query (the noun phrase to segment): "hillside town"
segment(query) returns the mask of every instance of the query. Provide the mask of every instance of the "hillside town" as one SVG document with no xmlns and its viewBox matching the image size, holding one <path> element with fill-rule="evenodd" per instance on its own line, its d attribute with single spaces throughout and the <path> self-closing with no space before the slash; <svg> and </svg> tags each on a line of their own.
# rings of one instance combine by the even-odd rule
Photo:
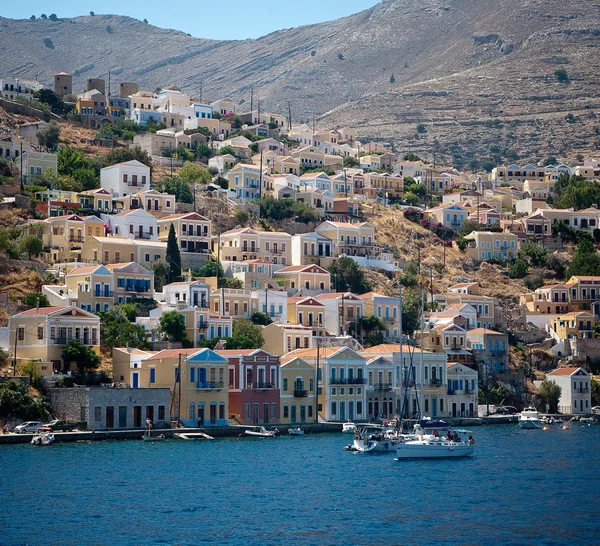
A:
<svg viewBox="0 0 600 546">
<path fill-rule="evenodd" d="M 60 72 L 51 85 L 10 76 L 0 78 L 2 121 L 0 125 L 0 250 L 2 254 L 0 335 L 2 383 L 17 379 L 43 412 L 24 416 L 86 422 L 87 430 L 142 429 L 149 420 L 161 427 L 215 427 L 389 420 L 418 414 L 472 423 L 506 407 L 535 405 L 545 413 L 587 416 L 600 404 L 600 388 L 593 374 L 600 360 L 600 160 L 582 157 L 574 166 L 546 157 L 535 165 L 489 164 L 489 171 L 460 171 L 360 135 L 351 127 L 323 127 L 309 115 L 267 111 L 253 92 L 247 101 L 194 98 L 175 88 L 143 90 L 136 83 L 86 79 Z"/>
</svg>

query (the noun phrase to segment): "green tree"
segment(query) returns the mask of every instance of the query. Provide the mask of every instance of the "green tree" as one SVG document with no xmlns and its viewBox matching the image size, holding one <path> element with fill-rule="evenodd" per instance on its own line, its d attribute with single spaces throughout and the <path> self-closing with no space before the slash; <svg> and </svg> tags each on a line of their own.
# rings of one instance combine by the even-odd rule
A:
<svg viewBox="0 0 600 546">
<path fill-rule="evenodd" d="M 202 265 L 194 274 L 200 277 L 217 277 L 224 278 L 224 272 L 221 264 L 213 260 L 209 260 Z"/>
<path fill-rule="evenodd" d="M 529 245 L 521 249 L 519 253 L 519 257 L 523 259 L 528 259 L 531 266 L 534 267 L 540 267 L 545 266 L 548 255 L 547 249 L 538 247 L 531 245 Z"/>
<path fill-rule="evenodd" d="M 212 181 L 212 176 L 207 169 L 197 163 L 186 162 L 178 174 L 179 178 L 184 182 L 188 184 L 207 184 Z"/>
<path fill-rule="evenodd" d="M 334 287 L 337 292 L 342 292 L 348 289 L 352 292 L 358 294 L 362 294 L 371 290 L 371 285 L 365 276 L 363 271 L 359 267 L 351 258 L 345 257 L 340 257 L 337 261 L 333 262 L 329 268 Z"/>
<path fill-rule="evenodd" d="M 59 124 L 54 121 L 51 121 L 46 128 L 42 129 L 36 133 L 40 145 L 50 149 L 54 148 L 59 142 L 61 130 Z"/>
<path fill-rule="evenodd" d="M 29 260 L 32 256 L 38 256 L 42 253 L 43 247 L 42 240 L 37 237 L 32 235 L 24 238 L 20 243 L 20 249 L 22 253 L 27 253 Z"/>
<path fill-rule="evenodd" d="M 196 149 L 196 152 L 199 157 L 208 158 L 212 157 L 212 150 L 208 145 L 204 143 L 199 143 Z"/>
<path fill-rule="evenodd" d="M 170 225 L 167 243 L 166 256 L 166 260 L 170 267 L 169 273 L 167 277 L 167 282 L 170 283 L 175 282 L 181 278 L 181 258 L 180 251 L 175 231 L 174 225 L 171 223 Z"/>
<path fill-rule="evenodd" d="M 389 83 L 391 84 L 395 84 L 396 83 L 396 79 L 393 73 L 392 73 L 389 79 Z"/>
<path fill-rule="evenodd" d="M 159 184 L 157 186 L 160 191 L 175 195 L 176 201 L 179 202 L 191 204 L 193 203 L 193 194 L 188 183 L 185 182 L 178 177 L 173 177 L 164 180 Z"/>
<path fill-rule="evenodd" d="M 373 334 L 377 334 L 379 332 L 384 332 L 387 328 L 385 323 L 381 319 L 374 315 L 367 316 L 363 316 L 358 319 L 358 328 L 362 335 L 363 339 L 366 339 L 367 343 L 371 344 L 371 338 Z"/>
<path fill-rule="evenodd" d="M 42 13 L 40 17 L 41 19 L 46 20 L 47 20 L 47 15 L 44 13 Z"/>
<path fill-rule="evenodd" d="M 563 172 L 555 184 L 554 190 L 556 195 L 553 202 L 556 207 L 561 208 L 573 208 L 577 210 L 588 208 L 595 204 L 600 204 L 600 186 L 587 180 L 583 177 L 574 175 L 570 177 Z"/>
<path fill-rule="evenodd" d="M 101 362 L 101 357 L 94 351 L 76 339 L 71 339 L 67 345 L 63 349 L 61 354 L 64 365 L 64 372 L 68 371 L 70 365 L 74 363 L 78 369 L 79 373 L 83 375 L 88 371 L 97 369 Z"/>
<path fill-rule="evenodd" d="M 542 397 L 545 403 L 549 405 L 549 413 L 557 413 L 559 400 L 562 392 L 562 388 L 553 381 L 543 380 L 539 387 L 540 396 Z"/>
<path fill-rule="evenodd" d="M 234 155 L 234 149 L 230 146 L 224 146 L 220 148 L 218 152 L 218 155 L 224 155 L 228 154 L 230 155 Z"/>
<path fill-rule="evenodd" d="M 160 319 L 160 328 L 162 333 L 167 337 L 170 342 L 182 342 L 187 339 L 186 330 L 185 317 L 177 312 L 176 309 L 163 314 Z"/>
<path fill-rule="evenodd" d="M 427 132 L 427 128 L 425 124 L 419 123 L 421 124 L 417 124 L 416 129 L 419 134 L 423 134 Z"/>
<path fill-rule="evenodd" d="M 360 161 L 352 156 L 348 156 L 343 158 L 343 166 L 346 168 L 356 168 L 360 167 Z"/>
<path fill-rule="evenodd" d="M 600 274 L 600 258 L 592 242 L 588 239 L 582 239 L 577 246 L 577 251 L 568 269 L 567 274 L 568 278 L 575 275 L 595 276 Z"/>
<path fill-rule="evenodd" d="M 42 378 L 42 376 L 38 369 L 37 363 L 33 361 L 29 361 L 25 363 L 21 363 L 18 367 L 18 372 L 21 376 L 25 376 L 29 377 L 30 383 L 33 385 L 39 385 Z"/>
<path fill-rule="evenodd" d="M 402 299 L 402 329 L 404 333 L 409 335 L 420 329 L 421 303 L 421 291 L 408 289 L 403 292 Z"/>
<path fill-rule="evenodd" d="M 254 324 L 251 320 L 245 319 L 235 319 L 233 322 L 233 332 L 232 339 L 241 339 L 245 338 L 251 341 L 252 347 L 246 347 L 249 348 L 253 348 L 257 349 L 261 348 L 264 342 L 262 332 L 262 328 L 258 325 Z"/>
<path fill-rule="evenodd" d="M 163 287 L 166 283 L 167 278 L 170 272 L 170 267 L 166 260 L 159 259 L 152 263 L 152 269 L 155 275 L 154 281 L 155 291 L 162 291 Z"/>
<path fill-rule="evenodd" d="M 152 167 L 152 161 L 150 155 L 138 146 L 131 148 L 115 148 L 110 151 L 104 162 L 104 166 L 110 166 L 119 163 L 135 160 L 139 161 L 148 167 Z"/>
<path fill-rule="evenodd" d="M 49 17 L 50 20 L 56 22 L 58 19 L 56 14 L 52 13 Z"/>
<path fill-rule="evenodd" d="M 518 279 L 523 278 L 527 275 L 528 271 L 528 266 L 526 261 L 518 257 L 509 267 L 509 277 L 513 279 Z"/>
<path fill-rule="evenodd" d="M 38 303 L 40 307 L 49 307 L 50 305 L 49 301 L 46 295 L 40 293 L 36 293 L 33 292 L 26 294 L 23 300 L 24 304 L 31 307 L 37 307 Z"/>
<path fill-rule="evenodd" d="M 600 382 L 592 378 L 590 382 L 591 402 L 592 407 L 600 405 Z"/>
<path fill-rule="evenodd" d="M 272 320 L 268 314 L 260 312 L 256 312 L 252 315 L 251 319 L 252 323 L 257 325 L 266 326 L 272 323 Z"/>
<path fill-rule="evenodd" d="M 50 49 L 54 49 L 54 45 L 52 40 L 49 38 L 45 38 L 43 41 L 44 45 L 48 48 Z"/>
<path fill-rule="evenodd" d="M 558 69 L 554 72 L 554 75 L 558 82 L 565 83 L 569 82 L 569 78 L 568 74 L 566 70 L 562 68 Z"/>
<path fill-rule="evenodd" d="M 13 379 L 0 384 L 0 418 L 6 419 L 17 418 L 26 420 L 33 419 L 41 419 L 47 417 L 49 410 L 49 405 L 46 398 L 41 398 L 35 401 L 29 394 L 28 387 L 20 381 Z"/>
</svg>

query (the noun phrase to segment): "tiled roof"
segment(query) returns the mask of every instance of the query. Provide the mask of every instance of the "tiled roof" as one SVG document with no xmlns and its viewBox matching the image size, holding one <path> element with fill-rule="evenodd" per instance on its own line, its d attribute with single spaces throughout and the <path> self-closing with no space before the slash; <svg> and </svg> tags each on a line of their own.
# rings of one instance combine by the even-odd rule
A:
<svg viewBox="0 0 600 546">
<path fill-rule="evenodd" d="M 548 375 L 570 376 L 571 375 L 580 369 L 579 367 L 565 367 L 563 368 L 559 368 L 553 371 L 548 373 Z"/>
<path fill-rule="evenodd" d="M 166 349 L 159 352 L 155 354 L 147 360 L 156 360 L 170 358 L 177 358 L 180 354 L 186 358 L 204 349 L 201 348 L 189 348 L 185 349 Z"/>
<path fill-rule="evenodd" d="M 484 328 L 477 328 L 469 330 L 467 332 L 468 335 L 473 334 L 487 334 L 502 335 L 506 335 L 505 333 L 496 331 L 490 329 Z"/>
<path fill-rule="evenodd" d="M 281 357 L 281 362 L 282 364 L 294 359 L 294 358 L 309 359 L 317 359 L 317 351 L 319 351 L 319 358 L 327 358 L 344 347 L 332 347 L 322 348 L 316 349 L 318 348 L 298 349 L 294 350 L 286 354 Z"/>
<path fill-rule="evenodd" d="M 359 352 L 363 355 L 380 354 L 394 352 L 400 352 L 400 344 L 381 344 L 361 351 Z M 402 348 L 402 352 L 408 354 L 409 350 L 411 352 L 420 353 L 421 349 L 418 347 L 403 345 Z M 430 353 L 430 351 L 423 351 L 423 353 Z"/>
</svg>

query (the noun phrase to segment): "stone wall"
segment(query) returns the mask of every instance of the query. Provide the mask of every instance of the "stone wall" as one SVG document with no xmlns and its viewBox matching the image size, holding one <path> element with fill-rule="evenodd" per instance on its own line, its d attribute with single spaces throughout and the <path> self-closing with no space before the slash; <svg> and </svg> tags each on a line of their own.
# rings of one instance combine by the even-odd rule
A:
<svg viewBox="0 0 600 546">
<path fill-rule="evenodd" d="M 93 388 L 76 388 L 50 389 L 50 401 L 54 415 L 58 418 L 70 421 L 86 420 L 88 430 L 106 430 L 109 408 L 112 408 L 114 418 L 112 429 L 145 428 L 147 411 L 151 412 L 153 420 L 158 425 L 159 417 L 159 406 L 164 408 L 165 416 L 161 421 L 168 423 L 170 419 L 170 389 L 131 389 Z M 135 406 L 139 407 L 140 417 L 139 423 L 134 422 Z M 124 423 L 120 422 L 120 408 L 125 408 L 126 419 Z"/>
<path fill-rule="evenodd" d="M 41 110 L 36 109 L 26 105 L 0 98 L 0 106 L 9 113 L 17 114 L 39 118 L 45 121 L 49 121 L 53 119 L 57 121 L 62 121 L 62 119 L 53 114 L 49 114 Z"/>
</svg>

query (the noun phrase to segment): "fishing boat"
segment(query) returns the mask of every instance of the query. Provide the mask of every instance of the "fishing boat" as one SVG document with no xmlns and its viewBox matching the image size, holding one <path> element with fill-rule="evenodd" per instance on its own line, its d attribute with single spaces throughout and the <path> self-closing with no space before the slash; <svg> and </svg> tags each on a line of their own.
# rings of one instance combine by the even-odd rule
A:
<svg viewBox="0 0 600 546">
<path fill-rule="evenodd" d="M 277 428 L 273 430 L 267 430 L 265 427 L 261 426 L 259 427 L 255 427 L 251 430 L 245 430 L 244 433 L 246 435 L 256 437 L 261 437 L 265 438 L 278 436 L 279 432 Z"/>
<path fill-rule="evenodd" d="M 396 460 L 413 459 L 427 459 L 467 457 L 473 454 L 474 450 L 474 441 L 468 430 L 460 430 L 448 431 L 448 434 L 444 436 L 427 435 L 423 433 L 421 428 L 417 439 L 396 444 Z"/>
<path fill-rule="evenodd" d="M 30 443 L 37 446 L 49 446 L 55 442 L 55 437 L 53 433 L 43 433 L 34 435 Z"/>
<path fill-rule="evenodd" d="M 300 427 L 297 427 L 293 428 L 289 428 L 288 430 L 288 434 L 291 436 L 298 436 L 303 435 L 305 434 L 304 430 Z"/>
<path fill-rule="evenodd" d="M 533 407 L 526 407 L 521 413 L 519 417 L 519 427 L 523 429 L 542 429 L 543 425 L 541 420 L 539 416 L 539 412 Z"/>
</svg>

